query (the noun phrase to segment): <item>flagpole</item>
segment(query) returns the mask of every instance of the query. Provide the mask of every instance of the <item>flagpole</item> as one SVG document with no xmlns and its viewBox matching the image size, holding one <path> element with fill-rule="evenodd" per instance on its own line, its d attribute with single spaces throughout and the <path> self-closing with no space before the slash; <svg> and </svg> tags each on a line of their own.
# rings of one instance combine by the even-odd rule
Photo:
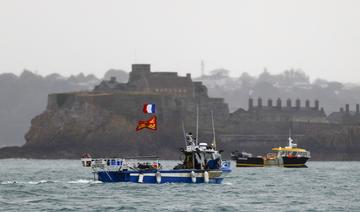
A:
<svg viewBox="0 0 360 212">
<path fill-rule="evenodd" d="M 216 138 L 215 131 L 214 122 L 213 111 L 211 110 L 212 125 L 213 133 L 213 148 L 216 149 Z"/>
<path fill-rule="evenodd" d="M 199 109 L 197 104 L 196 111 L 197 115 L 196 119 L 197 117 L 196 122 L 196 145 L 198 145 L 198 129 L 199 125 L 198 127 L 199 122 L 198 124 L 199 120 Z"/>
<path fill-rule="evenodd" d="M 182 120 L 182 126 L 183 134 L 185 143 L 185 147 L 187 144 L 186 139 L 186 135 L 185 130 L 184 123 Z"/>
</svg>

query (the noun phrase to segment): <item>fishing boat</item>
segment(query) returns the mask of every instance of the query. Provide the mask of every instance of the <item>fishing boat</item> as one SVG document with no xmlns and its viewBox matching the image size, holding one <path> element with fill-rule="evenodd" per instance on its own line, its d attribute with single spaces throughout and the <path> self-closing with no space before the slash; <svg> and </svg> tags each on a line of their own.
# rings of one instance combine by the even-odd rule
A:
<svg viewBox="0 0 360 212">
<path fill-rule="evenodd" d="M 104 182 L 124 182 L 147 183 L 221 183 L 223 180 L 222 173 L 231 171 L 231 167 L 229 162 L 223 162 L 221 158 L 221 151 L 216 151 L 216 145 L 214 125 L 213 126 L 214 139 L 211 145 L 204 143 L 199 143 L 197 137 L 193 137 L 192 133 L 185 133 L 184 124 L 182 125 L 183 129 L 185 144 L 185 148 L 180 149 L 183 159 L 183 160 L 172 169 L 164 169 L 158 159 L 154 161 L 136 162 L 122 158 L 92 158 L 89 154 L 85 154 L 81 159 L 83 167 L 91 168 L 94 175 L 94 179 Z M 197 121 L 197 130 L 196 135 L 198 135 L 198 118 Z"/>
<path fill-rule="evenodd" d="M 234 152 L 231 153 L 231 159 L 236 161 L 236 167 L 263 167 L 264 165 L 264 158 L 261 156 L 253 156 L 251 153 L 234 151 Z"/>
<path fill-rule="evenodd" d="M 296 168 L 307 167 L 306 163 L 311 157 L 310 152 L 302 148 L 298 148 L 296 143 L 294 143 L 290 135 L 288 139 L 288 146 L 283 147 L 271 148 L 275 152 L 269 153 L 265 156 L 252 156 L 252 154 L 244 152 L 240 153 L 236 151 L 231 154 L 232 159 L 236 161 L 236 167 L 256 167 L 273 166 L 277 166 L 291 168 Z"/>
<path fill-rule="evenodd" d="M 162 165 L 158 160 L 154 161 L 136 162 L 122 158 L 92 158 L 88 153 L 81 158 L 82 166 L 91 168 L 95 179 L 104 182 L 124 182 L 147 183 L 220 183 L 223 181 L 222 172 L 222 163 L 220 151 L 215 150 L 212 146 L 205 143 L 201 143 L 197 144 L 191 133 L 186 133 L 186 140 L 187 144 L 185 149 L 179 150 L 183 154 L 184 160 L 172 169 L 163 169 Z"/>
</svg>

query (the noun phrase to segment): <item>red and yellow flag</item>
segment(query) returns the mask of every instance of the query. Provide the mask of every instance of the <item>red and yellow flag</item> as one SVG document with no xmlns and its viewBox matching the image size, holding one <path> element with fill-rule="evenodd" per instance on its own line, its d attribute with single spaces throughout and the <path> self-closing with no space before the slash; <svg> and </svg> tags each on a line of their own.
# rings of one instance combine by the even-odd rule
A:
<svg viewBox="0 0 360 212">
<path fill-rule="evenodd" d="M 146 121 L 142 120 L 138 121 L 138 124 L 136 130 L 137 131 L 141 130 L 145 128 L 152 130 L 157 130 L 157 123 L 156 116 L 152 116 L 149 120 Z"/>
</svg>

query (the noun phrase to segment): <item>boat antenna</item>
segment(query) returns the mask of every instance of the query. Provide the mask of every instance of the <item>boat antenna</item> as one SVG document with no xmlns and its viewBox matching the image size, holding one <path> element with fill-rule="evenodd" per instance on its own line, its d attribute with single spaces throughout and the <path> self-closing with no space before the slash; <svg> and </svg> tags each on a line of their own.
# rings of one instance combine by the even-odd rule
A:
<svg viewBox="0 0 360 212">
<path fill-rule="evenodd" d="M 196 119 L 196 138 L 195 142 L 196 140 L 196 145 L 198 145 L 198 129 L 199 125 L 198 127 L 199 121 L 199 109 L 197 104 L 196 111 L 196 116 L 197 114 Z"/>
<path fill-rule="evenodd" d="M 211 110 L 212 125 L 213 135 L 213 148 L 216 149 L 216 142 L 215 129 L 214 122 L 213 111 Z"/>
<path fill-rule="evenodd" d="M 186 146 L 187 144 L 186 139 L 186 135 L 185 130 L 184 123 L 182 120 L 182 127 L 183 133 L 185 144 Z"/>
</svg>

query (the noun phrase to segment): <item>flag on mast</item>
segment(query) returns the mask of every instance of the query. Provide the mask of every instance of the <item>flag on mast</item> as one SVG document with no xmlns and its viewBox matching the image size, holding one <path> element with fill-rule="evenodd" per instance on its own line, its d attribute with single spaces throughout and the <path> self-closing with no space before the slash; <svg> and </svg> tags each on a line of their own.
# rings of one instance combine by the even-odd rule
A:
<svg viewBox="0 0 360 212">
<path fill-rule="evenodd" d="M 155 104 L 144 104 L 143 108 L 143 112 L 147 114 L 149 114 L 156 113 L 156 109 Z"/>
<path fill-rule="evenodd" d="M 152 130 L 157 130 L 157 121 L 156 116 L 152 116 L 149 120 L 142 120 L 138 121 L 138 124 L 136 130 L 137 131 L 141 130 L 145 128 Z"/>
</svg>

